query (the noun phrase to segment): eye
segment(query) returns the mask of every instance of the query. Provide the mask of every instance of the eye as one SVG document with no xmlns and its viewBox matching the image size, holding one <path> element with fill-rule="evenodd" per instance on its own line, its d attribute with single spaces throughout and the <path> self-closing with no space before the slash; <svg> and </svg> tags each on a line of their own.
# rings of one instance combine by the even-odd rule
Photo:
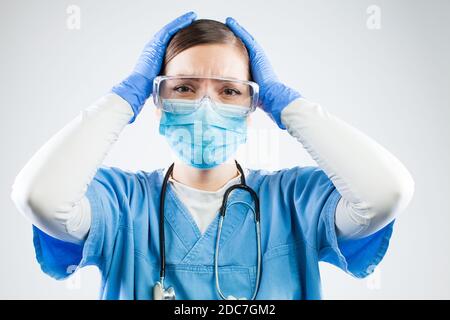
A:
<svg viewBox="0 0 450 320">
<path fill-rule="evenodd" d="M 192 89 L 187 86 L 183 85 L 181 85 L 176 87 L 172 90 L 179 92 L 177 93 L 184 93 L 189 92 L 190 89 L 192 92 Z"/>
<path fill-rule="evenodd" d="M 230 88 L 226 88 L 225 90 L 224 88 L 224 93 L 227 95 L 232 96 L 239 95 L 242 93 L 239 90 Z"/>
</svg>

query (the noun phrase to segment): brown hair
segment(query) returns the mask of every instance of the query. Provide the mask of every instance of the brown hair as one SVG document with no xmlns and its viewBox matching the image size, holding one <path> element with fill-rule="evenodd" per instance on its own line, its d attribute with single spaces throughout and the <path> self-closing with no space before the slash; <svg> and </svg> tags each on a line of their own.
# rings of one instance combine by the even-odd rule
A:
<svg viewBox="0 0 450 320">
<path fill-rule="evenodd" d="M 183 51 L 197 45 L 206 44 L 226 44 L 233 45 L 242 50 L 243 54 L 248 58 L 249 57 L 248 52 L 242 40 L 235 35 L 224 23 L 215 20 L 207 19 L 199 19 L 193 21 L 190 25 L 178 31 L 172 38 L 167 46 L 165 55 L 161 69 L 161 74 L 165 74 L 167 64 L 176 56 Z M 250 70 L 250 66 L 249 64 L 248 73 L 249 80 L 252 80 L 252 76 Z"/>
</svg>

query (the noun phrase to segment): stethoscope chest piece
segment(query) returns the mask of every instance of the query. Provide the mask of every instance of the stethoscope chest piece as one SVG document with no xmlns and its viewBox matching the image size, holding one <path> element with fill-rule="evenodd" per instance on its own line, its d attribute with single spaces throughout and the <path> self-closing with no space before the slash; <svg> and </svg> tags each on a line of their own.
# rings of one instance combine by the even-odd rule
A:
<svg viewBox="0 0 450 320">
<path fill-rule="evenodd" d="M 174 287 L 170 287 L 166 290 L 161 283 L 161 282 L 157 281 L 153 288 L 153 299 L 156 300 L 175 300 L 175 292 L 173 288 Z"/>
</svg>

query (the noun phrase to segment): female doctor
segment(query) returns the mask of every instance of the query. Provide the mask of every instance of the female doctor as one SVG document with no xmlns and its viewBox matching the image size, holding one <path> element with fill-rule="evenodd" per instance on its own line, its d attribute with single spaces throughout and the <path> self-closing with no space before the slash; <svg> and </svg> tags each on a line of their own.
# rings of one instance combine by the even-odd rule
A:
<svg viewBox="0 0 450 320">
<path fill-rule="evenodd" d="M 102 275 L 101 299 L 321 299 L 319 261 L 326 261 L 358 278 L 366 277 L 382 259 L 388 247 L 395 217 L 406 208 L 414 193 L 414 182 L 409 172 L 399 160 L 371 138 L 328 112 L 320 105 L 303 98 L 299 92 L 285 85 L 276 76 L 266 55 L 253 37 L 230 16 L 225 23 L 206 19 L 196 20 L 195 12 L 188 12 L 163 27 L 145 47 L 132 73 L 55 134 L 29 161 L 15 179 L 11 195 L 16 207 L 33 223 L 33 239 L 37 259 L 43 271 L 56 279 L 64 279 L 83 266 L 96 264 Z M 124 128 L 133 122 L 151 94 L 160 116 L 159 130 L 178 157 L 174 164 L 151 172 L 131 172 L 101 164 Z M 261 107 L 282 130 L 287 130 L 309 153 L 319 166 L 299 166 L 272 172 L 243 168 L 232 158 L 237 147 L 245 142 L 248 119 L 256 107 Z"/>
</svg>

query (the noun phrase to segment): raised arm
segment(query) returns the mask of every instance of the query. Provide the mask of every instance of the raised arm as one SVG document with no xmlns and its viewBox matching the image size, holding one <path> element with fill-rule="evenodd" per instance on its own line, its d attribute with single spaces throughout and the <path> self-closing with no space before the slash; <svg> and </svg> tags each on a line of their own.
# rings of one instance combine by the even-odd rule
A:
<svg viewBox="0 0 450 320">
<path fill-rule="evenodd" d="M 151 93 L 153 80 L 159 73 L 167 45 L 173 34 L 191 23 L 196 17 L 196 13 L 188 12 L 163 27 L 145 46 L 132 73 L 123 81 L 112 88 L 111 92 L 102 97 L 92 105 L 85 109 L 74 119 L 65 126 L 38 150 L 16 177 L 12 188 L 11 197 L 18 209 L 35 225 L 48 234 L 61 240 L 77 243 L 83 242 L 89 231 L 91 219 L 91 210 L 89 202 L 85 195 L 88 186 L 102 162 L 126 125 L 133 122 Z"/>
<path fill-rule="evenodd" d="M 235 19 L 228 17 L 225 22 L 245 44 L 249 52 L 253 77 L 260 87 L 262 109 L 274 120 L 281 129 L 285 129 L 302 144 L 313 158 L 332 181 L 342 196 L 336 209 L 335 220 L 337 235 L 342 238 L 357 238 L 372 234 L 387 224 L 409 204 L 414 191 L 414 182 L 409 172 L 399 160 L 383 147 L 360 131 L 329 113 L 319 105 L 306 100 L 295 90 L 283 84 L 277 77 L 264 51 L 247 30 L 237 23 Z"/>
<path fill-rule="evenodd" d="M 355 238 L 367 236 L 377 231 L 389 223 L 401 212 L 405 209 L 412 197 L 414 190 L 414 182 L 409 172 L 397 158 L 382 146 L 359 130 L 331 114 L 324 107 L 301 98 L 294 101 L 282 111 L 281 118 L 289 133 L 299 141 L 332 181 L 342 196 L 336 209 L 335 222 L 339 237 L 346 238 Z"/>
<path fill-rule="evenodd" d="M 90 182 L 112 146 L 133 115 L 133 111 L 125 100 L 115 94 L 111 93 L 106 95 L 84 110 L 74 119 L 67 124 L 39 149 L 20 172 L 15 179 L 12 189 L 11 197 L 19 210 L 23 214 L 35 225 L 48 234 L 61 240 L 79 243 L 86 237 L 90 226 L 90 206 L 85 193 Z"/>
</svg>

